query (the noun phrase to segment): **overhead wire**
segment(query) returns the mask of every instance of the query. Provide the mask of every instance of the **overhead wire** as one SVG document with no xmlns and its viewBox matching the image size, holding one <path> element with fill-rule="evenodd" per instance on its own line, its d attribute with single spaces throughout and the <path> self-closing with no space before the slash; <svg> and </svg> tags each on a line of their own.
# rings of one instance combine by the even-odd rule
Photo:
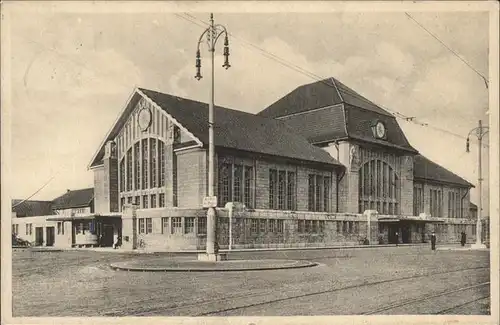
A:
<svg viewBox="0 0 500 325">
<path fill-rule="evenodd" d="M 407 12 L 405 12 L 406 16 L 411 20 L 417 25 L 425 31 L 432 37 L 436 40 L 456 57 L 466 65 L 473 71 L 482 78 L 487 88 L 489 87 L 489 83 L 488 79 L 468 62 L 460 55 L 449 46 L 443 41 L 435 34 L 433 33 L 419 22 Z"/>
<path fill-rule="evenodd" d="M 227 33 L 235 39 L 247 44 L 252 48 L 261 52 L 264 56 L 277 62 L 286 67 L 302 74 L 316 81 L 321 82 L 329 87 L 334 88 L 332 84 L 326 80 L 330 78 L 324 78 L 297 65 L 286 60 L 281 57 L 266 50 L 232 33 Z M 445 129 L 434 126 L 426 122 L 419 121 L 417 117 L 408 116 L 402 113 L 388 108 L 382 105 L 376 104 L 357 94 L 350 92 L 350 94 L 356 96 L 356 98 L 370 104 L 378 106 L 393 114 L 396 118 L 424 127 L 428 127 L 462 139 L 467 139 L 467 137 Z M 184 15 L 175 13 L 176 16 L 201 27 L 205 28 L 210 25 L 210 24 L 188 13 L 184 13 Z M 488 146 L 486 143 L 484 146 Z"/>
</svg>

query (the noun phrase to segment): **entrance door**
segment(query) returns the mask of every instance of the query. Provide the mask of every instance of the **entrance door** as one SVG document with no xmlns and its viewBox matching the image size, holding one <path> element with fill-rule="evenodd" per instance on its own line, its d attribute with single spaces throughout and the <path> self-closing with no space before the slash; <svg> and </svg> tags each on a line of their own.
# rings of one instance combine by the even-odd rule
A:
<svg viewBox="0 0 500 325">
<path fill-rule="evenodd" d="M 402 226 L 401 232 L 402 238 L 402 242 L 405 243 L 411 243 L 411 225 L 409 224 L 405 224 L 403 225 Z"/>
<path fill-rule="evenodd" d="M 35 246 L 42 246 L 43 244 L 43 227 L 35 227 Z"/>
<path fill-rule="evenodd" d="M 113 246 L 113 239 L 114 229 L 113 225 L 109 224 L 102 224 L 102 229 L 101 246 L 104 247 L 109 247 Z"/>
<path fill-rule="evenodd" d="M 46 242 L 46 246 L 52 246 L 54 245 L 55 237 L 55 227 L 46 227 L 46 238 L 47 238 Z"/>
<path fill-rule="evenodd" d="M 388 241 L 390 244 L 394 244 L 398 243 L 398 240 L 400 235 L 396 235 L 399 231 L 399 226 L 396 222 L 395 224 L 389 224 L 388 227 Z"/>
</svg>

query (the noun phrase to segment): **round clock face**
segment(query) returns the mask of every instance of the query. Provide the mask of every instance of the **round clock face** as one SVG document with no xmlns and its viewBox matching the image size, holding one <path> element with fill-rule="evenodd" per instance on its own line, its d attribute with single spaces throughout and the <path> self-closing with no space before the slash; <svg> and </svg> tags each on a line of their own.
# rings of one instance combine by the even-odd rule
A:
<svg viewBox="0 0 500 325">
<path fill-rule="evenodd" d="M 376 131 L 377 137 L 382 138 L 385 136 L 386 129 L 385 128 L 384 124 L 380 122 L 378 122 L 376 126 Z"/>
<path fill-rule="evenodd" d="M 144 131 L 150 126 L 152 115 L 151 116 L 151 112 L 148 108 L 144 108 L 139 112 L 138 119 L 138 123 L 141 130 Z"/>
</svg>

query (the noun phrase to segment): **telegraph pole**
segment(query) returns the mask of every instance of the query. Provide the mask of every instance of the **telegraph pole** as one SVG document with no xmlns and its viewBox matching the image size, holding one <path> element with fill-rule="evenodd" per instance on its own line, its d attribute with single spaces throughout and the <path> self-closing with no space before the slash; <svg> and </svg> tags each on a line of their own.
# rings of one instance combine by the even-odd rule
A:
<svg viewBox="0 0 500 325">
<path fill-rule="evenodd" d="M 484 136 L 488 133 L 490 127 L 483 127 L 481 119 L 479 121 L 479 125 L 475 128 L 470 131 L 467 138 L 466 151 L 469 152 L 469 138 L 471 134 L 475 131 L 476 135 L 478 139 L 478 181 L 479 199 L 477 219 L 476 234 L 476 243 L 471 248 L 486 248 L 481 239 L 482 229 L 481 216 L 482 218 L 482 180 L 482 140 Z"/>
<path fill-rule="evenodd" d="M 217 199 L 215 195 L 214 172 L 215 172 L 214 165 L 215 154 L 214 145 L 214 63 L 215 46 L 221 34 L 225 36 L 224 41 L 224 51 L 225 61 L 223 67 L 227 69 L 230 67 L 228 59 L 229 55 L 229 49 L 228 34 L 225 27 L 218 24 L 214 24 L 213 13 L 210 16 L 210 25 L 201 35 L 198 42 L 196 56 L 196 65 L 197 73 L 195 77 L 198 81 L 202 78 L 201 71 L 201 64 L 200 45 L 205 35 L 207 41 L 211 64 L 211 77 L 209 107 L 209 118 L 208 122 L 209 130 L 208 182 L 208 196 L 204 201 L 204 207 L 208 208 L 207 213 L 207 230 L 206 253 L 199 255 L 199 260 L 219 261 L 220 257 L 216 248 L 217 238 L 216 234 L 217 224 L 215 207 L 217 206 Z"/>
</svg>

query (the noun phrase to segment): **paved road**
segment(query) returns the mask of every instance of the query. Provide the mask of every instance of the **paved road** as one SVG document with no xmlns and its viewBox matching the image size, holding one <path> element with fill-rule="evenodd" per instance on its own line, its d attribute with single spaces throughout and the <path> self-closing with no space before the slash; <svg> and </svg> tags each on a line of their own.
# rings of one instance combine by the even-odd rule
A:
<svg viewBox="0 0 500 325">
<path fill-rule="evenodd" d="M 321 263 L 317 267 L 302 269 L 221 273 L 151 273 L 119 272 L 109 269 L 109 263 L 137 258 L 146 259 L 163 257 L 173 258 L 172 254 L 160 254 L 135 256 L 105 252 L 78 251 L 46 252 L 14 251 L 13 256 L 13 316 L 153 316 L 238 315 L 253 316 L 381 314 L 489 314 L 489 308 L 489 261 L 488 251 L 430 251 L 428 247 L 393 247 L 395 248 L 233 253 L 231 259 L 254 259 L 267 258 L 304 259 Z M 188 256 L 175 256 L 184 259 L 193 258 Z"/>
</svg>

